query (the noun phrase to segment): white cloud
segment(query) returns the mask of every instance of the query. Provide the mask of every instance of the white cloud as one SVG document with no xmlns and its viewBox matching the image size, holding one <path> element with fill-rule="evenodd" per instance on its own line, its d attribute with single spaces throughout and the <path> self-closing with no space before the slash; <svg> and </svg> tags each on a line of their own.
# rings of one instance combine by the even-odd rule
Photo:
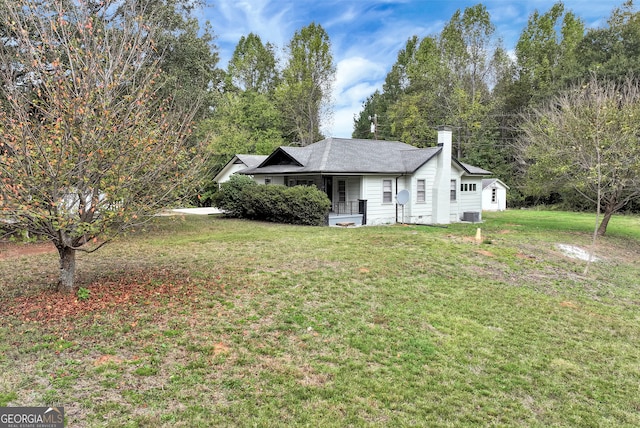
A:
<svg viewBox="0 0 640 428">
<path fill-rule="evenodd" d="M 342 60 L 338 62 L 336 70 L 336 79 L 334 87 L 334 92 L 341 93 L 347 88 L 358 82 L 379 80 L 384 77 L 386 70 L 385 65 L 377 62 L 372 61 L 362 57 L 354 56 Z"/>
<path fill-rule="evenodd" d="M 220 49 L 221 67 L 225 67 L 241 37 L 253 33 L 259 36 L 264 44 L 269 42 L 279 47 L 283 46 L 290 38 L 289 29 L 292 20 L 288 16 L 292 13 L 291 4 L 284 2 L 277 4 L 277 8 L 272 8 L 274 2 L 267 0 L 244 1 L 230 0 L 216 0 L 209 3 L 214 9 L 209 18 L 214 29 Z"/>
<path fill-rule="evenodd" d="M 362 110 L 362 104 L 376 89 L 380 89 L 386 73 L 385 64 L 371 61 L 363 57 L 355 56 L 338 61 L 333 91 L 334 106 L 333 123 L 325 129 L 325 133 L 331 136 L 349 138 L 353 130 L 353 118 Z"/>
</svg>

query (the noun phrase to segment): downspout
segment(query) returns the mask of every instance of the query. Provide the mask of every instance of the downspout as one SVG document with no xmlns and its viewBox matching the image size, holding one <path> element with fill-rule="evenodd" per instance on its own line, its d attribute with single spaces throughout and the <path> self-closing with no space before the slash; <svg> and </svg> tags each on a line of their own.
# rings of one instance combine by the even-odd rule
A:
<svg viewBox="0 0 640 428">
<path fill-rule="evenodd" d="M 398 205 L 397 201 L 398 189 L 398 179 L 407 174 L 403 174 L 401 175 L 396 177 L 395 180 L 395 191 L 396 189 L 395 198 L 395 223 L 398 223 Z"/>
<path fill-rule="evenodd" d="M 398 186 L 398 180 L 400 176 L 397 176 L 395 179 L 395 191 L 396 189 L 395 198 L 395 223 L 398 223 L 398 206 L 397 202 Z"/>
</svg>

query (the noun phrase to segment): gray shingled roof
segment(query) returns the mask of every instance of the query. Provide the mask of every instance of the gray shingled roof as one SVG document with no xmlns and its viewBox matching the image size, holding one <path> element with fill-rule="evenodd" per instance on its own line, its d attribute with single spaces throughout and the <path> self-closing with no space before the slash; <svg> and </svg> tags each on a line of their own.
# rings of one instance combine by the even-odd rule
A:
<svg viewBox="0 0 640 428">
<path fill-rule="evenodd" d="M 482 188 L 484 189 L 493 183 L 498 179 L 495 178 L 491 178 L 487 179 L 483 179 L 482 182 Z"/>
<path fill-rule="evenodd" d="M 350 174 L 405 174 L 412 173 L 441 151 L 441 147 L 419 148 L 397 141 L 335 138 L 328 138 L 305 147 L 294 147 L 284 146 L 280 147 L 258 165 L 243 170 L 242 174 Z M 454 160 L 469 174 L 476 175 L 488 175 L 490 172 L 480 168 Z M 282 157 L 291 159 L 291 164 L 279 164 Z"/>
<path fill-rule="evenodd" d="M 503 182 L 500 180 L 496 178 L 490 178 L 486 179 L 483 179 L 482 182 L 482 188 L 484 189 L 494 183 L 497 182 L 501 183 L 503 185 L 508 189 L 509 189 L 509 186 L 508 186 Z"/>
<path fill-rule="evenodd" d="M 469 174 L 480 175 L 487 175 L 491 174 L 491 172 L 475 166 L 468 164 L 460 162 L 459 163 Z"/>
<path fill-rule="evenodd" d="M 355 173 L 359 174 L 370 173 L 392 174 L 397 173 L 411 173 L 421 166 L 440 151 L 440 147 L 425 148 L 421 149 L 398 141 L 366 140 L 362 139 L 329 138 L 305 147 L 280 147 L 279 150 L 285 153 L 302 166 L 292 165 L 278 165 L 270 164 L 269 158 L 258 167 L 242 170 L 243 174 L 274 174 L 345 173 Z"/>
<path fill-rule="evenodd" d="M 237 154 L 236 157 L 244 163 L 249 168 L 253 168 L 261 164 L 268 156 L 266 155 L 259 155 L 241 154 Z"/>
</svg>

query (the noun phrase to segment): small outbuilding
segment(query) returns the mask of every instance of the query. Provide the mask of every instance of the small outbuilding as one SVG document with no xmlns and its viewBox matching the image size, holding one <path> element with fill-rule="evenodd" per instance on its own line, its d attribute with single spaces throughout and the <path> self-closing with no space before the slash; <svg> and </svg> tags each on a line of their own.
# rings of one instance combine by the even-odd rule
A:
<svg viewBox="0 0 640 428">
<path fill-rule="evenodd" d="M 496 178 L 482 179 L 482 207 L 483 211 L 502 211 L 506 210 L 506 199 L 507 191 L 509 188 L 506 184 L 499 179 Z"/>
</svg>

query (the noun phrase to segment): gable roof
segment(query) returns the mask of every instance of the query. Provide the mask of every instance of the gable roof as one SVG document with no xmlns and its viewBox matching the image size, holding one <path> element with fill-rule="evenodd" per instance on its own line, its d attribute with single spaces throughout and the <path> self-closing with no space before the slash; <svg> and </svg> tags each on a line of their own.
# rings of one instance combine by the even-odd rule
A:
<svg viewBox="0 0 640 428">
<path fill-rule="evenodd" d="M 239 168 L 233 166 L 242 164 L 248 168 L 252 168 L 257 166 L 264 161 L 268 157 L 265 155 L 258 155 L 240 154 L 236 154 L 230 159 L 214 177 L 213 180 L 214 182 L 218 182 L 222 179 L 228 176 L 231 172 L 236 171 L 240 168 L 240 169 L 244 169 L 240 166 Z"/>
<path fill-rule="evenodd" d="M 403 174 L 413 172 L 441 151 L 441 147 L 419 148 L 397 141 L 336 138 L 328 138 L 305 147 L 279 147 L 257 167 L 245 169 L 242 174 L 267 174 L 290 173 L 300 174 L 319 173 L 354 173 L 358 174 L 371 173 L 391 174 L 398 173 Z"/>
<path fill-rule="evenodd" d="M 259 155 L 241 154 L 237 154 L 236 157 L 249 168 L 253 168 L 257 166 L 265 160 L 268 156 L 266 155 Z"/>
<path fill-rule="evenodd" d="M 507 189 L 509 189 L 509 186 L 508 186 L 503 182 L 500 180 L 496 178 L 491 178 L 487 179 L 483 179 L 482 182 L 482 188 L 483 190 L 489 186 L 495 183 L 498 183 L 505 187 Z"/>
</svg>

